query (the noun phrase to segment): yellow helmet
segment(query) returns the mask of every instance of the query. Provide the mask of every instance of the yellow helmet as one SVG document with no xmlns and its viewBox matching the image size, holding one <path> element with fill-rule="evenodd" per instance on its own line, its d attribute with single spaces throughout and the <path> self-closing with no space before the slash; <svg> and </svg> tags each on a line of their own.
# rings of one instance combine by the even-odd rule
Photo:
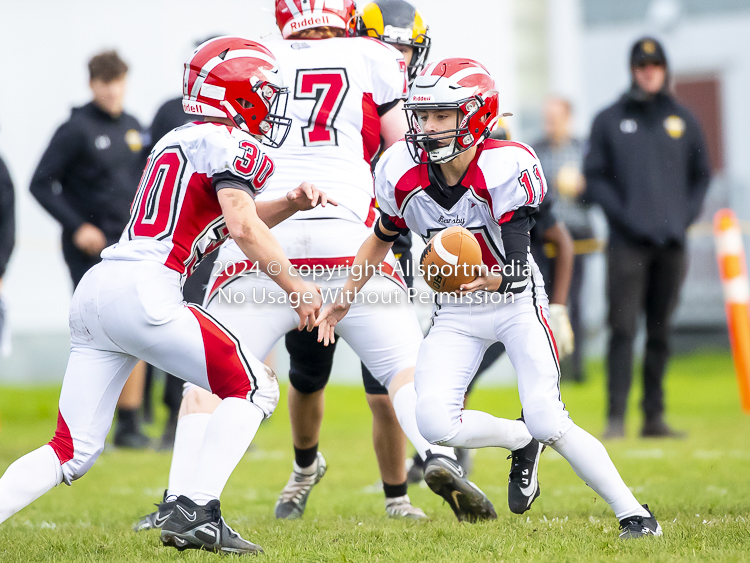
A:
<svg viewBox="0 0 750 563">
<path fill-rule="evenodd" d="M 408 65 L 408 76 L 410 85 L 424 66 L 429 52 L 431 42 L 428 27 L 415 7 L 404 0 L 374 0 L 363 7 L 358 22 L 359 27 L 358 35 L 373 37 L 390 44 L 406 45 L 414 49 L 411 61 L 407 61 Z"/>
<path fill-rule="evenodd" d="M 495 127 L 491 133 L 490 136 L 491 139 L 502 140 L 511 140 L 510 130 L 504 117 L 500 117 Z"/>
</svg>

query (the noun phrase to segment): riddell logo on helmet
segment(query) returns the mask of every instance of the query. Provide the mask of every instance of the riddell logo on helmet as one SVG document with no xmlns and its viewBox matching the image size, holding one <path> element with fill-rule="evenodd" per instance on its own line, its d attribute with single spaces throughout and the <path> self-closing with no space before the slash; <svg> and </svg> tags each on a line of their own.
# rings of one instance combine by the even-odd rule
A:
<svg viewBox="0 0 750 563">
<path fill-rule="evenodd" d="M 434 99 L 432 95 L 416 95 L 412 96 L 412 102 L 430 102 Z"/>
<path fill-rule="evenodd" d="M 293 21 L 290 27 L 292 32 L 298 31 L 312 27 L 323 26 L 331 24 L 327 15 L 322 15 L 324 16 L 306 18 L 299 21 Z"/>
<path fill-rule="evenodd" d="M 183 111 L 196 114 L 202 114 L 203 110 L 200 104 L 192 103 L 188 101 L 183 101 Z"/>
</svg>

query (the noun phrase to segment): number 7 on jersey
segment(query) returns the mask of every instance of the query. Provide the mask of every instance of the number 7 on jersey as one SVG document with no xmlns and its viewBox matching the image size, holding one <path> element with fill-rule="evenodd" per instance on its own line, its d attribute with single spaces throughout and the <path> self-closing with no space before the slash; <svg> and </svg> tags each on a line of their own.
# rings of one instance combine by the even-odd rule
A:
<svg viewBox="0 0 750 563">
<path fill-rule="evenodd" d="M 329 68 L 327 69 L 299 69 L 296 76 L 295 87 L 295 99 L 313 99 L 315 103 L 307 125 L 302 127 L 303 145 L 308 146 L 324 146 L 329 145 L 338 146 L 337 132 L 334 123 L 349 89 L 349 83 L 346 68 Z"/>
</svg>

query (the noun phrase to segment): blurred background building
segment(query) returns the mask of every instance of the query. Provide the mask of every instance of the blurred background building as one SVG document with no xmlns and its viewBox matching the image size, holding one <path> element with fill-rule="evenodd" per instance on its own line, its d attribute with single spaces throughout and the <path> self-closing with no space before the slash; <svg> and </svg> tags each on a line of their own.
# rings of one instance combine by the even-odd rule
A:
<svg viewBox="0 0 750 563">
<path fill-rule="evenodd" d="M 750 0 L 424 0 L 412 0 L 429 23 L 433 38 L 432 61 L 447 56 L 468 56 L 485 64 L 500 84 L 502 110 L 515 114 L 508 121 L 514 139 L 531 143 L 542 136 L 542 106 L 547 95 L 556 94 L 572 101 L 577 135 L 585 139 L 593 116 L 620 96 L 629 85 L 628 55 L 631 44 L 646 33 L 663 40 L 669 59 L 677 98 L 698 117 L 706 133 L 714 177 L 702 218 L 689 234 L 690 267 L 676 321 L 681 343 L 724 342 L 726 330 L 710 225 L 714 210 L 731 205 L 743 221 L 750 219 L 750 106 L 745 99 L 750 88 Z M 60 228 L 29 195 L 30 178 L 53 132 L 70 115 L 70 108 L 88 101 L 86 61 L 96 52 L 115 47 L 131 68 L 125 108 L 147 125 L 163 102 L 180 94 L 182 63 L 196 41 L 215 34 L 235 34 L 259 39 L 276 33 L 272 0 L 168 0 L 116 3 L 91 0 L 41 1 L 4 5 L 0 22 L 0 67 L 5 75 L 0 95 L 0 149 L 16 186 L 17 245 L 2 287 L 12 329 L 12 353 L 0 361 L 0 382 L 19 383 L 61 379 L 68 352 L 67 313 L 72 288 L 60 251 Z M 601 355 L 604 348 L 604 258 L 594 255 L 584 286 L 589 354 Z M 333 377 L 359 384 L 359 363 L 350 351 L 340 350 Z M 489 385 L 513 376 L 508 364 L 502 364 L 482 384 Z M 278 354 L 277 372 L 285 374 L 284 354 Z M 607 236 L 603 221 L 598 220 L 598 236 Z"/>
</svg>

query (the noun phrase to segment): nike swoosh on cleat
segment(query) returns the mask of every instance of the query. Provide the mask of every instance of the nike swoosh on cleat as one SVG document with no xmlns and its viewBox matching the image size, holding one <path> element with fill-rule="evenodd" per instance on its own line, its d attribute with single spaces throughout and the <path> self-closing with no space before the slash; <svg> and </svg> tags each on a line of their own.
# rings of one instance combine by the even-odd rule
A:
<svg viewBox="0 0 750 563">
<path fill-rule="evenodd" d="M 188 512 L 183 508 L 179 505 L 177 505 L 177 507 L 180 511 L 190 522 L 194 522 L 195 521 L 197 517 L 197 513 L 195 512 L 190 513 Z"/>
<path fill-rule="evenodd" d="M 451 492 L 451 495 L 457 507 L 459 507 L 458 496 L 458 495 L 462 494 L 458 491 L 455 490 Z"/>
<path fill-rule="evenodd" d="M 175 543 L 179 546 L 182 546 L 187 545 L 188 542 L 185 540 L 181 538 L 175 536 L 174 539 Z"/>
<path fill-rule="evenodd" d="M 163 527 L 163 525 L 169 518 L 169 514 L 164 517 L 160 517 L 157 513 L 157 515 L 154 520 L 154 525 L 159 528 Z"/>
<path fill-rule="evenodd" d="M 533 495 L 536 489 L 534 485 L 530 483 L 528 487 L 522 488 L 524 487 L 519 487 L 522 494 L 527 497 Z M 535 477 L 536 477 L 538 467 L 539 459 L 538 455 L 535 460 L 534 466 L 532 472 L 532 477 L 534 481 L 536 481 Z"/>
</svg>

